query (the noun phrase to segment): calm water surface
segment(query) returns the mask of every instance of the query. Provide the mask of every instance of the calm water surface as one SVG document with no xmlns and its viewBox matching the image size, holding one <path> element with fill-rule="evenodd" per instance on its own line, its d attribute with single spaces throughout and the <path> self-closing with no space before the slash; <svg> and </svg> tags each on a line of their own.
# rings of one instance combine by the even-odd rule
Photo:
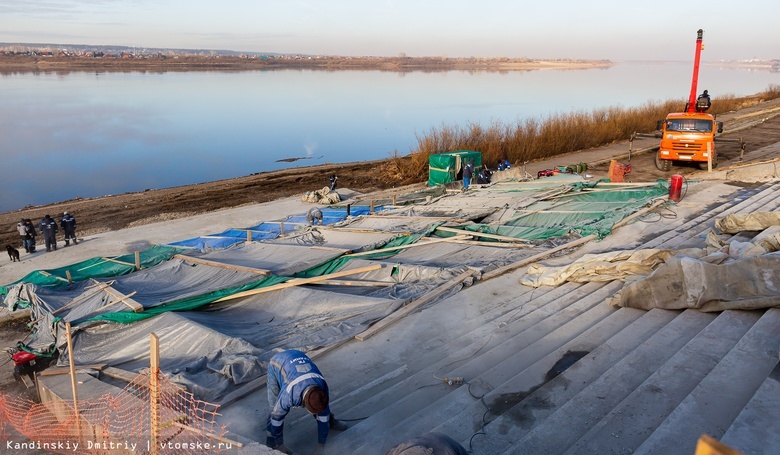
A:
<svg viewBox="0 0 780 455">
<path fill-rule="evenodd" d="M 396 151 L 407 155 L 416 145 L 416 138 L 441 125 L 487 124 L 495 120 L 512 123 L 519 119 L 612 106 L 638 106 L 650 100 L 687 99 L 692 69 L 689 63 L 622 63 L 608 69 L 493 73 L 340 71 L 336 72 L 286 70 L 242 72 L 121 72 L 17 73 L 0 75 L 0 145 L 2 190 L 0 212 L 81 197 L 91 197 L 210 181 L 295 166 L 382 159 Z M 715 98 L 725 93 L 741 96 L 757 93 L 780 81 L 779 73 L 701 66 L 699 90 L 707 89 Z M 304 158 L 290 163 L 277 160 Z"/>
</svg>

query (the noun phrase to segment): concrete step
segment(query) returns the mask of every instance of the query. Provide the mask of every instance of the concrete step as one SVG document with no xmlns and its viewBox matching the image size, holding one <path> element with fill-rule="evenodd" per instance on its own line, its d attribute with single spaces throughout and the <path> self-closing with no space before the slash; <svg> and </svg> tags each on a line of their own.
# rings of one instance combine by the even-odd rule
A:
<svg viewBox="0 0 780 455">
<path fill-rule="evenodd" d="M 739 213 L 755 203 L 752 197 L 757 197 L 764 203 L 774 204 L 775 196 L 774 189 L 769 185 L 763 185 L 753 190 L 738 192 L 736 198 L 727 202 L 708 207 L 699 216 L 687 221 L 680 219 L 670 224 L 671 229 L 665 233 L 645 243 L 642 248 L 665 248 L 681 245 L 688 240 L 699 237 L 713 227 L 716 219 L 731 213 Z"/>
<path fill-rule="evenodd" d="M 758 320 L 761 315 L 756 312 L 734 311 L 723 311 L 712 325 L 716 332 L 708 327 L 678 352 L 613 409 L 568 449 L 567 454 L 588 453 L 632 452 L 652 433 L 675 408 L 704 378 Z"/>
<path fill-rule="evenodd" d="M 494 337 L 502 339 L 501 334 L 516 334 L 489 350 L 485 350 L 486 340 L 460 352 L 440 356 L 440 361 L 393 386 L 381 392 L 350 410 L 351 414 L 369 413 L 371 409 L 384 409 L 382 413 L 360 422 L 355 428 L 371 428 L 372 434 L 376 435 L 379 428 L 388 429 L 453 390 L 440 379 L 448 375 L 447 371 L 455 372 L 453 369 L 456 364 L 463 364 L 458 373 L 466 378 L 474 377 L 498 364 L 506 361 L 508 355 L 520 351 L 563 326 L 570 324 L 568 331 L 570 339 L 592 324 L 614 312 L 614 309 L 600 304 L 606 296 L 614 292 L 617 286 L 598 286 L 586 285 L 580 287 L 597 290 L 586 297 L 571 300 L 561 299 L 554 303 L 557 309 L 530 327 L 523 329 L 533 317 L 519 319 L 488 336 L 488 341 Z M 346 438 L 346 432 L 341 438 L 350 440 L 342 443 L 351 450 L 371 441 L 365 440 L 359 434 Z M 545 307 L 543 313 L 552 310 Z M 341 447 L 341 441 L 333 447 Z M 571 322 L 580 318 L 581 322 Z"/>
<path fill-rule="evenodd" d="M 666 360 L 664 356 L 650 348 L 657 346 L 682 346 L 714 318 L 697 312 L 687 311 L 681 313 L 665 310 L 653 310 L 617 334 L 558 376 L 522 399 L 518 403 L 490 421 L 482 429 L 481 412 L 479 422 L 475 421 L 473 416 L 467 417 L 470 428 L 465 428 L 463 422 L 445 427 L 460 430 L 451 434 L 463 444 L 469 444 L 474 434 L 473 445 L 476 453 L 500 453 L 513 447 L 530 431 L 543 422 L 558 409 L 594 382 L 599 380 L 616 365 L 625 365 L 628 369 L 636 365 L 645 365 L 649 368 Z M 491 404 L 485 400 L 484 405 Z"/>
<path fill-rule="evenodd" d="M 476 375 L 465 375 L 466 383 L 454 389 L 434 402 L 389 429 L 388 445 L 385 450 L 397 443 L 434 428 L 442 423 L 442 416 L 462 415 L 464 408 L 479 403 L 479 397 L 502 387 L 509 382 L 515 391 L 520 380 L 529 389 L 537 387 L 551 378 L 647 312 L 641 310 L 615 311 L 603 305 L 596 305 L 585 313 L 524 348 L 509 347 L 512 351 L 503 356 L 504 360 L 492 367 L 495 362 L 491 358 L 476 357 L 467 365 L 452 372 L 447 377 L 460 376 L 462 371 L 472 370 Z M 360 454 L 370 448 L 357 447 Z M 505 400 L 502 396 L 495 400 Z M 515 400 L 517 393 L 512 394 Z M 369 442 L 372 448 L 375 443 Z"/>
<path fill-rule="evenodd" d="M 548 319 L 553 318 L 565 309 L 569 302 L 584 299 L 590 294 L 603 288 L 604 284 L 586 285 L 573 284 L 565 287 L 567 292 L 559 289 L 541 294 L 536 298 L 524 304 L 515 303 L 524 310 L 520 314 L 511 312 L 495 320 L 482 320 L 483 325 L 468 333 L 463 334 L 452 331 L 450 343 L 435 347 L 428 346 L 409 353 L 406 363 L 398 366 L 392 370 L 404 369 L 419 372 L 413 375 L 396 375 L 388 381 L 361 381 L 361 371 L 371 372 L 373 377 L 386 369 L 385 359 L 378 357 L 373 359 L 374 363 L 356 371 L 350 384 L 344 384 L 343 389 L 351 392 L 340 396 L 338 404 L 341 409 L 346 409 L 350 415 L 366 415 L 384 403 L 392 403 L 412 390 L 432 383 L 434 373 L 443 367 L 470 358 L 477 350 L 488 351 L 529 328 Z M 422 315 L 417 313 L 405 323 L 419 328 L 417 321 Z M 343 386 L 336 383 L 332 388 Z M 356 387 L 357 383 L 365 386 Z M 377 352 L 381 353 L 381 345 Z M 391 338 L 396 337 L 391 332 Z"/>
<path fill-rule="evenodd" d="M 775 454 L 780 446 L 780 421 L 774 415 L 780 407 L 780 363 L 778 363 L 767 378 L 762 384 L 751 399 L 726 432 L 720 441 L 738 450 L 745 455 Z"/>
<path fill-rule="evenodd" d="M 776 366 L 780 345 L 780 309 L 773 308 L 766 311 L 756 324 L 741 338 L 737 344 L 681 403 L 635 452 L 641 454 L 667 453 L 671 450 L 693 453 L 699 435 L 707 434 L 717 439 L 721 438 Z"/>
<path fill-rule="evenodd" d="M 747 328 L 733 329 L 733 318 L 716 318 L 686 344 L 672 350 L 668 345 L 650 346 L 643 346 L 637 351 L 657 351 L 648 355 L 655 359 L 663 358 L 662 362 L 620 362 L 595 381 L 585 390 L 559 408 L 541 424 L 528 433 L 520 442 L 522 446 L 534 453 L 563 453 L 592 428 L 621 402 L 670 361 L 678 365 L 681 354 L 685 359 L 695 357 L 705 346 L 727 353 L 745 332 Z M 567 432 L 560 432 L 560 428 L 566 428 Z"/>
</svg>

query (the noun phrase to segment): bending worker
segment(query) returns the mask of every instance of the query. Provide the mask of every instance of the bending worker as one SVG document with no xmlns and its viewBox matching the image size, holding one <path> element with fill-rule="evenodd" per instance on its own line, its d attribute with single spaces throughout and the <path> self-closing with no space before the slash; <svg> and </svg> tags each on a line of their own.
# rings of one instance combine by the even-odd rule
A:
<svg viewBox="0 0 780 455">
<path fill-rule="evenodd" d="M 330 430 L 343 431 L 348 427 L 334 418 L 329 409 L 329 398 L 328 385 L 318 368 L 309 357 L 299 350 L 287 350 L 273 356 L 269 362 L 267 374 L 267 389 L 270 413 L 268 419 L 266 445 L 284 453 L 292 453 L 284 444 L 283 435 L 283 426 L 285 417 L 293 407 L 304 407 L 316 417 L 318 431 L 318 442 L 317 453 L 323 453 L 325 444 Z"/>
<path fill-rule="evenodd" d="M 323 214 L 319 208 L 314 207 L 310 209 L 307 213 L 306 218 L 307 222 L 311 225 L 318 225 L 316 224 L 323 225 Z"/>
</svg>

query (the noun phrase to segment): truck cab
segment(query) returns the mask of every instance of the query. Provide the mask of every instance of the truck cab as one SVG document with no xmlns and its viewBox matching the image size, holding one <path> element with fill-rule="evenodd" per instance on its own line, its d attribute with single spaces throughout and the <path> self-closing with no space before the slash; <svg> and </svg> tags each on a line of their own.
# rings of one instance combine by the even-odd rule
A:
<svg viewBox="0 0 780 455">
<path fill-rule="evenodd" d="M 708 163 L 710 159 L 712 168 L 717 167 L 717 155 L 715 147 L 715 134 L 723 132 L 723 122 L 716 122 L 712 115 L 701 112 L 669 113 L 665 120 L 659 121 L 657 127 L 661 132 L 661 138 L 659 150 L 656 156 L 656 165 L 660 170 L 669 171 L 674 161 L 689 162 L 697 162 L 701 169 L 708 169 Z"/>
</svg>

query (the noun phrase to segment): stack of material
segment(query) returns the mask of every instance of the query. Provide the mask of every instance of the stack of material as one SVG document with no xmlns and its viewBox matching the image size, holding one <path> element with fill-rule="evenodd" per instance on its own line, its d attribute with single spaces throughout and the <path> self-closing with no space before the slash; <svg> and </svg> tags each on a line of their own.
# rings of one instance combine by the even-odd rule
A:
<svg viewBox="0 0 780 455">
<path fill-rule="evenodd" d="M 318 203 L 326 205 L 337 203 L 341 200 L 339 195 L 336 191 L 332 191 L 327 187 L 312 192 L 308 192 L 302 195 L 301 199 L 303 202 Z"/>
</svg>

